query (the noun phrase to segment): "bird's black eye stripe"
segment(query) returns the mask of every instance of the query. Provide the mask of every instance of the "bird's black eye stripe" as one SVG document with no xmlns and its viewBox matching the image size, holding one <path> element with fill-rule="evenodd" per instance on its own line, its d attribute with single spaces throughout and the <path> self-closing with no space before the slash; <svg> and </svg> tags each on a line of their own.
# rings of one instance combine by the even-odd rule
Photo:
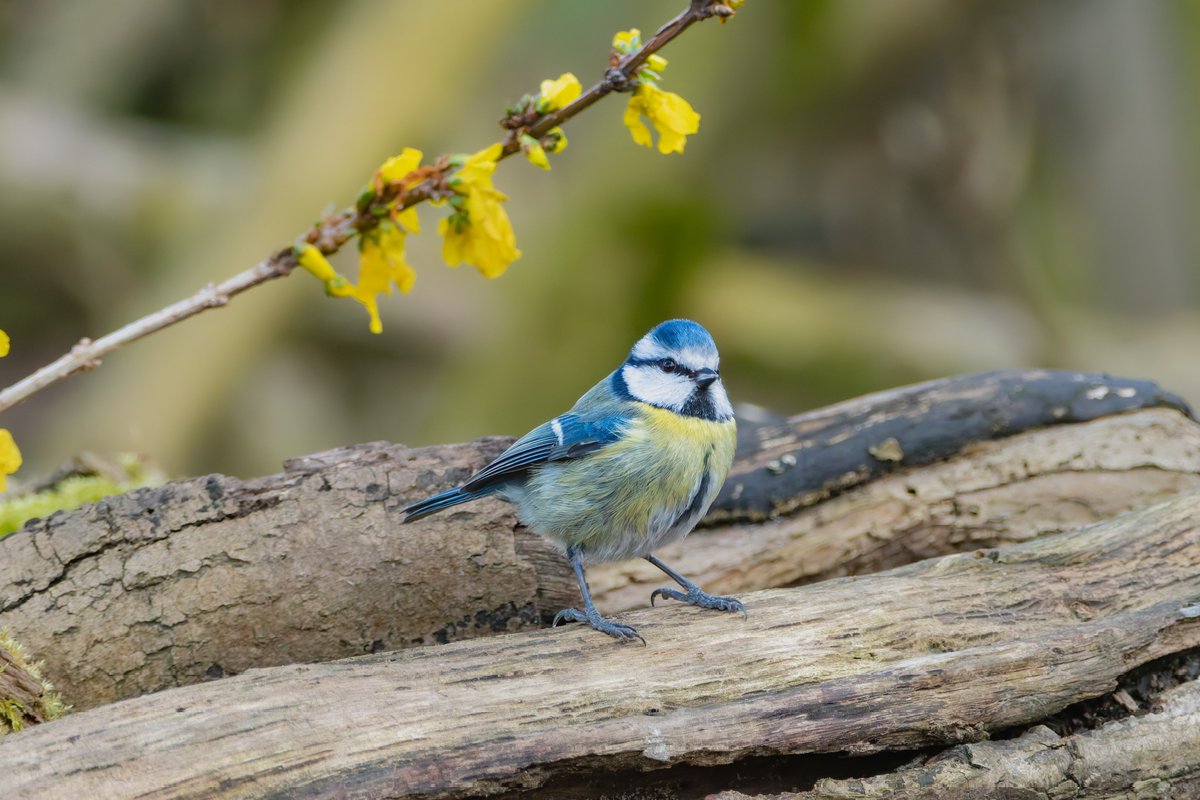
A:
<svg viewBox="0 0 1200 800">
<path fill-rule="evenodd" d="M 681 374 L 693 379 L 698 375 L 698 371 L 687 368 L 671 358 L 653 359 L 631 358 L 625 363 L 637 367 L 654 367 L 670 374 Z"/>
</svg>

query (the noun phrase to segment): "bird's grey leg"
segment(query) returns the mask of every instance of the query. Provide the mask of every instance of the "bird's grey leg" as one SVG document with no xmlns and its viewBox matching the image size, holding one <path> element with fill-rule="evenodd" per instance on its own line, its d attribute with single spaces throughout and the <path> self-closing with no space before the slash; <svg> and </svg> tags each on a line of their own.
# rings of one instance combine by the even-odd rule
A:
<svg viewBox="0 0 1200 800">
<path fill-rule="evenodd" d="M 676 572 L 651 554 L 646 556 L 646 560 L 661 570 L 687 591 L 685 592 L 662 588 L 654 590 L 651 595 L 651 604 L 659 596 L 667 597 L 700 607 L 731 612 L 739 612 L 746 618 L 747 612 L 742 602 L 736 598 L 727 596 L 715 596 L 703 591 L 699 587 Z"/>
<path fill-rule="evenodd" d="M 597 630 L 619 639 L 627 640 L 636 638 L 645 644 L 645 640 L 633 627 L 604 618 L 599 613 L 593 603 L 585 576 L 581 548 L 571 545 L 567 550 L 567 556 L 574 570 L 584 603 L 584 611 L 572 608 L 564 609 L 557 613 L 553 619 L 552 626 L 556 626 L 562 621 L 586 622 Z"/>
</svg>

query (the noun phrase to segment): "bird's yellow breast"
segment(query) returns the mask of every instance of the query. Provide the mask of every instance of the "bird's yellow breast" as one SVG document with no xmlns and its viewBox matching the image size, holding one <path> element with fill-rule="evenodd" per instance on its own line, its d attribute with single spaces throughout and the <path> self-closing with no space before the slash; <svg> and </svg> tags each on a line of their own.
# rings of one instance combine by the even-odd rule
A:
<svg viewBox="0 0 1200 800">
<path fill-rule="evenodd" d="M 639 402 L 637 412 L 630 417 L 617 441 L 585 458 L 546 466 L 530 478 L 522 502 L 530 526 L 560 543 L 581 545 L 599 560 L 633 557 L 671 537 L 687 534 L 675 525 L 688 508 L 706 508 L 722 485 L 731 465 L 736 442 L 736 427 L 733 420 L 720 422 L 684 416 Z"/>
</svg>

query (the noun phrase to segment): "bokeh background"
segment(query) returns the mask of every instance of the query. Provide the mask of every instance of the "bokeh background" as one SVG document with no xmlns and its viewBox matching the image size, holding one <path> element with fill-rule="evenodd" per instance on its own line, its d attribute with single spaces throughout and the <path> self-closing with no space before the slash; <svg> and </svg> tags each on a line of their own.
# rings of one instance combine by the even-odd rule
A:
<svg viewBox="0 0 1200 800">
<path fill-rule="evenodd" d="M 80 450 L 144 452 L 173 474 L 274 472 L 286 457 L 361 441 L 387 439 L 417 445 L 523 431 L 560 411 L 619 361 L 636 337 L 662 318 L 686 314 L 714 331 L 734 399 L 789 413 L 908 382 L 1000 367 L 1046 366 L 1145 376 L 1200 402 L 1200 2 L 1106 0 L 750 0 L 734 22 L 698 26 L 669 47 L 665 87 L 689 98 L 703 119 L 682 157 L 635 147 L 621 123 L 623 98 L 610 98 L 569 124 L 570 147 L 546 174 L 515 158 L 497 170 L 524 255 L 499 281 L 440 263 L 435 209 L 421 210 L 427 234 L 410 240 L 410 259 L 420 274 L 413 294 L 383 302 L 384 334 L 372 337 L 358 305 L 326 299 L 316 281 L 301 272 L 116 354 L 99 370 L 72 379 L 3 414 L 27 457 L 20 479 L 48 470 Z M 568 69 L 588 85 L 602 75 L 613 31 L 635 26 L 648 33 L 684 6 L 684 0 L 360 0 L 141 0 L 0 2 L 0 326 L 12 335 L 13 353 L 0 364 L 4 385 L 56 357 L 81 336 L 96 336 L 247 267 L 301 233 L 326 206 L 347 206 L 376 165 L 406 144 L 436 153 L 474 150 L 498 139 L 504 105 Z"/>
</svg>

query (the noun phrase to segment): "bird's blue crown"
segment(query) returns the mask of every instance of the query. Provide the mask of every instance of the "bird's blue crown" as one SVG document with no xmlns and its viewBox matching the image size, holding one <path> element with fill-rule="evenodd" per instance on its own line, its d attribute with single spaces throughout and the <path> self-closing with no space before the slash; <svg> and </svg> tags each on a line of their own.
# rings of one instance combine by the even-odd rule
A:
<svg viewBox="0 0 1200 800">
<path fill-rule="evenodd" d="M 673 351 L 691 350 L 716 352 L 716 346 L 712 337 L 706 329 L 698 323 L 685 319 L 675 319 L 661 323 L 649 332 L 649 336 L 666 350 Z"/>
</svg>

